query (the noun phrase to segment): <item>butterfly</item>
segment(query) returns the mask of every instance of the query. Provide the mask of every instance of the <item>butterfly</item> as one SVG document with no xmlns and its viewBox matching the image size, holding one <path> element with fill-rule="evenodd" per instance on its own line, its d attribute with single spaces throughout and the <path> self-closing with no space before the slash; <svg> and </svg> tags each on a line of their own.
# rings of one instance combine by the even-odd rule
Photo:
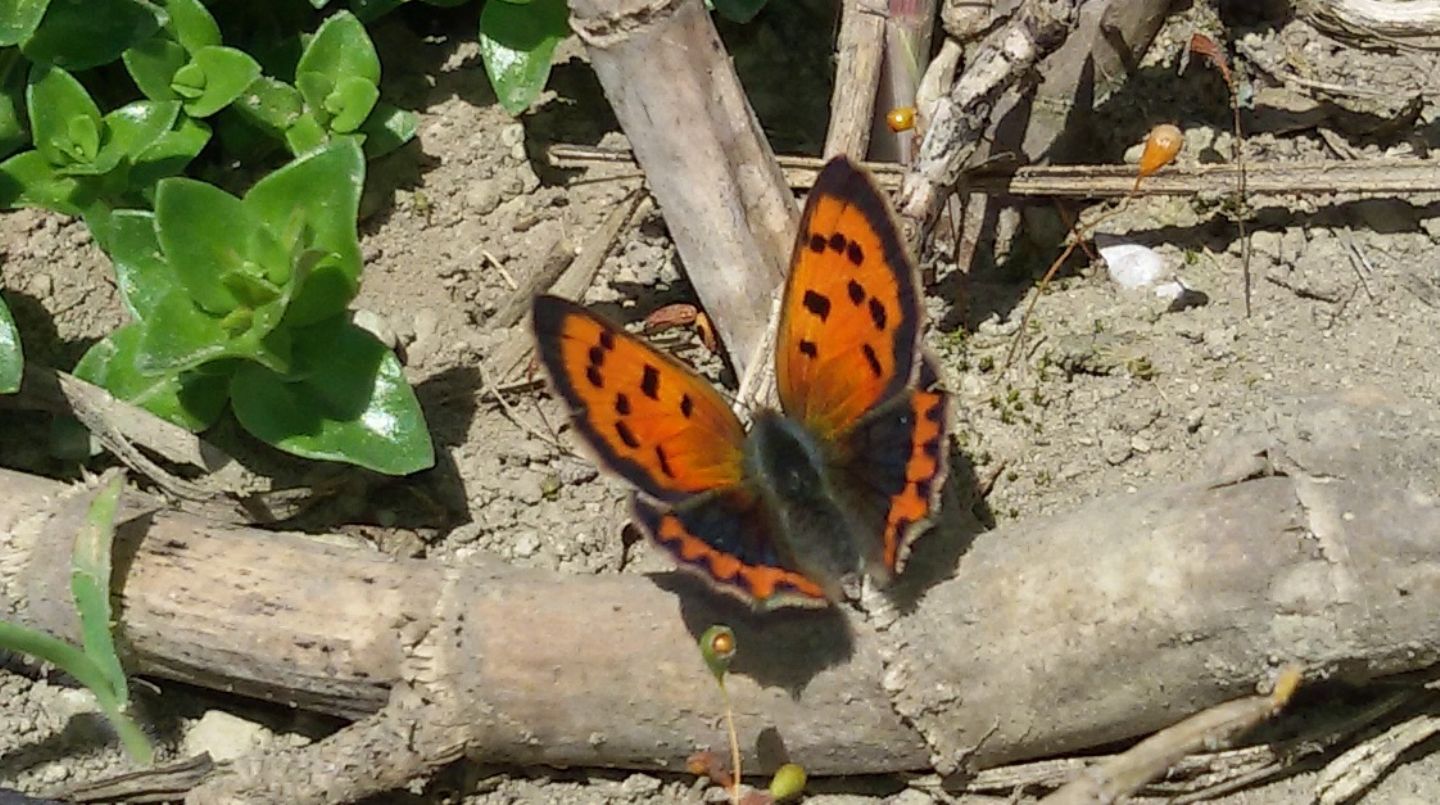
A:
<svg viewBox="0 0 1440 805">
<path fill-rule="evenodd" d="M 535 298 L 532 319 L 538 357 L 572 414 L 573 428 L 602 465 L 634 485 L 633 519 L 685 569 L 761 609 L 787 605 L 824 606 L 843 599 L 846 586 L 862 571 L 884 584 L 899 571 L 909 543 L 933 515 L 946 470 L 948 395 L 938 388 L 936 366 L 919 345 L 922 316 L 916 272 L 900 240 L 890 209 L 869 176 L 844 157 L 836 157 L 821 170 L 804 207 L 782 300 L 775 349 L 775 374 L 780 410 L 756 410 L 748 431 L 717 389 L 690 368 L 578 304 L 547 294 Z"/>
</svg>

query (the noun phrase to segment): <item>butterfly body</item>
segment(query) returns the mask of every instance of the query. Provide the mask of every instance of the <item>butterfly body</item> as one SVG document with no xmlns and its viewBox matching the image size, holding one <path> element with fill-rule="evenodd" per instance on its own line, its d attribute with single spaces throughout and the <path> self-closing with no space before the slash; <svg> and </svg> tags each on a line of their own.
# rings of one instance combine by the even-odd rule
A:
<svg viewBox="0 0 1440 805">
<path fill-rule="evenodd" d="M 533 319 L 539 357 L 571 411 L 576 430 L 601 463 L 635 485 L 634 519 L 678 565 L 757 605 L 823 605 L 839 599 L 859 571 L 886 582 L 899 570 L 905 547 L 932 515 L 944 473 L 948 404 L 933 363 L 918 348 L 921 314 L 915 275 L 884 202 L 868 177 L 843 158 L 836 158 L 818 176 L 801 220 L 776 339 L 776 383 L 781 409 L 755 411 L 748 431 L 712 386 L 678 361 L 574 303 L 550 296 L 536 297 Z"/>
</svg>

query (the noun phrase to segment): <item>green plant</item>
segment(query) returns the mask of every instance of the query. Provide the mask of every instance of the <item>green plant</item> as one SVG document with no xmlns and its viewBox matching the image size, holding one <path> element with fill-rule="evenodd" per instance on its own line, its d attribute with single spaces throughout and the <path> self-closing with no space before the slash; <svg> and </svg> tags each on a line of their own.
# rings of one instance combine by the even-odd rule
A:
<svg viewBox="0 0 1440 805">
<path fill-rule="evenodd" d="M 181 114 L 180 101 L 137 101 L 103 115 L 83 85 L 64 68 L 43 64 L 34 64 L 29 73 L 25 93 L 34 147 L 0 162 L 0 203 L 7 207 L 32 206 L 89 218 L 103 215 L 115 207 L 144 203 L 155 181 L 183 170 L 209 140 L 209 130 Z"/>
<path fill-rule="evenodd" d="M 19 45 L 0 53 L 0 155 L 14 154 L 0 163 L 0 207 L 41 207 L 83 218 L 116 267 L 117 283 L 133 321 L 94 344 L 74 373 L 189 429 L 204 430 L 230 407 L 242 427 L 270 444 L 304 457 L 351 462 L 380 472 L 409 473 L 432 465 L 433 451 L 417 401 L 391 351 L 348 319 L 347 307 L 358 291 L 361 266 L 356 227 L 365 153 L 373 159 L 414 137 L 415 116 L 379 100 L 380 61 L 359 17 L 344 11 L 327 16 L 309 36 L 301 33 L 308 20 L 282 7 L 241 19 L 242 47 L 223 44 L 220 25 L 201 0 L 29 0 L 0 8 L 0 45 Z M 257 181 L 241 199 L 209 184 L 180 176 L 211 142 L 212 124 L 223 133 L 229 156 L 257 160 L 285 147 L 296 158 Z M 0 390 L 19 383 L 20 351 L 7 314 L 0 319 Z M 96 99 L 134 93 L 112 86 L 119 73 L 83 70 L 118 60 L 144 98 L 105 113 Z"/>
<path fill-rule="evenodd" d="M 202 430 L 215 422 L 228 399 L 240 424 L 255 436 L 286 451 L 309 458 L 342 460 L 385 473 L 404 474 L 432 466 L 434 456 L 422 413 L 393 353 L 373 336 L 350 321 L 345 309 L 358 290 L 361 267 L 356 220 L 365 162 L 356 141 L 346 137 L 294 161 L 258 181 L 242 200 L 208 184 L 185 178 L 169 178 L 157 184 L 155 211 L 119 211 L 112 216 L 107 235 L 122 295 L 134 321 L 94 345 L 77 365 L 75 373 L 188 428 Z"/>
<path fill-rule="evenodd" d="M 42 632 L 0 620 L 0 647 L 33 656 L 53 664 L 88 688 L 115 729 L 125 749 L 137 762 L 148 765 L 153 760 L 153 749 L 147 736 L 125 712 L 128 706 L 128 684 L 117 654 L 111 629 L 111 549 L 114 532 L 114 523 L 124 479 L 122 473 L 114 472 L 99 490 L 88 511 L 86 520 L 76 537 L 71 569 L 71 592 L 79 617 L 82 641 L 81 648 Z"/>
<path fill-rule="evenodd" d="M 478 36 L 482 59 L 498 100 L 506 111 L 513 115 L 519 115 L 536 99 L 545 86 L 551 70 L 551 61 L 556 45 L 570 33 L 566 0 L 487 0 L 481 11 Z"/>
<path fill-rule="evenodd" d="M 0 394 L 13 393 L 19 389 L 23 373 L 23 355 L 18 333 L 11 315 L 2 297 L 0 297 Z"/>
</svg>

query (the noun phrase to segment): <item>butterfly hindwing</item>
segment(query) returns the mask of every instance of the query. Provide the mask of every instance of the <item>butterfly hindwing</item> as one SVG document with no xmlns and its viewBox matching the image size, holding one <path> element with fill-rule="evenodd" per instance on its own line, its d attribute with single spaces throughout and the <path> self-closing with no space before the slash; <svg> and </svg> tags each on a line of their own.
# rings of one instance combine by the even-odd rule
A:
<svg viewBox="0 0 1440 805">
<path fill-rule="evenodd" d="M 558 392 L 568 404 L 576 430 L 606 466 L 655 499 L 673 502 L 694 494 L 740 482 L 744 428 L 713 386 L 686 366 L 575 303 L 553 296 L 537 296 L 532 313 L 538 353 Z"/>
<path fill-rule="evenodd" d="M 851 508 L 876 539 L 868 558 L 874 574 L 887 578 L 898 572 L 909 542 L 918 535 L 934 513 L 947 468 L 946 436 L 949 424 L 949 396 L 939 388 L 937 373 L 931 359 L 924 357 L 914 385 L 867 414 L 840 438 L 842 462 L 839 470 Z"/>
<path fill-rule="evenodd" d="M 680 567 L 701 577 L 722 591 L 762 606 L 796 605 L 803 606 L 823 606 L 829 603 L 821 587 L 806 576 L 784 566 L 778 555 L 774 520 L 767 512 L 760 498 L 740 485 L 694 498 L 667 511 L 637 497 L 634 502 L 636 518 L 657 544 L 672 555 Z"/>
<path fill-rule="evenodd" d="M 785 413 L 803 422 L 824 438 L 836 435 L 871 408 L 901 392 L 912 379 L 920 313 L 915 272 L 886 203 L 870 177 L 845 158 L 832 159 L 820 173 L 807 200 L 794 249 L 776 344 L 776 374 L 778 391 Z"/>
</svg>

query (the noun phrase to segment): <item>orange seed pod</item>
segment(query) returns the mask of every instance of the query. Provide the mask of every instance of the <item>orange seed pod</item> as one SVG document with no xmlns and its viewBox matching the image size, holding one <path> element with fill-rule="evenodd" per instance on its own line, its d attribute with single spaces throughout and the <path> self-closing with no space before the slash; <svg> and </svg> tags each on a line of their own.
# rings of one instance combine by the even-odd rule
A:
<svg viewBox="0 0 1440 805">
<path fill-rule="evenodd" d="M 1147 138 L 1139 163 L 1139 177 L 1147 177 L 1172 162 L 1181 149 L 1184 141 L 1183 134 L 1177 126 L 1167 123 L 1158 125 L 1152 129 Z"/>
</svg>

